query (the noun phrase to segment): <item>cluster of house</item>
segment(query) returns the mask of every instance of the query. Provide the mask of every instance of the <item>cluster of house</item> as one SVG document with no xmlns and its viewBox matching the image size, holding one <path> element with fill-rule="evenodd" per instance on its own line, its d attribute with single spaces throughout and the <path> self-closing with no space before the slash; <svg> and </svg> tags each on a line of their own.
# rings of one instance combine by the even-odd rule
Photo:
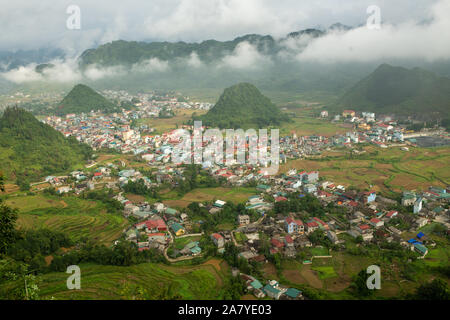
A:
<svg viewBox="0 0 450 320">
<path fill-rule="evenodd" d="M 168 207 L 161 203 L 156 203 L 152 205 L 145 202 L 137 206 L 127 199 L 124 204 L 125 206 L 125 211 L 139 218 L 140 221 L 124 232 L 127 240 L 137 243 L 140 250 L 147 250 L 151 248 L 156 248 L 162 251 L 168 247 L 171 241 L 172 237 L 179 237 L 188 234 L 187 227 L 190 226 L 188 216 L 184 213 L 180 213 L 175 209 Z M 181 250 L 181 254 L 188 255 L 195 255 L 201 252 L 198 242 L 193 242 L 188 244 L 184 250 Z"/>
<path fill-rule="evenodd" d="M 403 143 L 409 136 L 408 132 L 405 125 L 401 125 L 390 116 L 381 116 L 377 120 L 374 112 L 364 112 L 358 113 L 353 110 L 344 110 L 341 115 L 335 115 L 332 122 L 343 121 L 352 125 L 355 130 L 351 132 L 347 132 L 345 135 L 333 137 L 333 144 L 342 144 L 361 143 L 368 142 L 383 148 L 386 148 L 388 142 L 399 142 Z M 322 111 L 320 116 L 323 118 L 328 118 L 328 111 Z"/>
<path fill-rule="evenodd" d="M 74 136 L 78 141 L 83 142 L 89 145 L 95 150 L 103 148 L 115 149 L 123 153 L 132 153 L 138 155 L 146 154 L 144 155 L 159 153 L 164 155 L 168 147 L 172 148 L 174 142 L 173 137 L 174 131 L 160 135 L 150 135 L 155 130 L 144 124 L 135 127 L 131 127 L 134 120 L 145 118 L 153 118 L 158 117 L 162 109 L 169 110 L 181 108 L 182 109 L 207 109 L 211 104 L 178 102 L 177 98 L 169 96 L 159 97 L 157 101 L 153 95 L 148 96 L 143 94 L 138 97 L 137 102 L 133 103 L 136 108 L 135 110 L 126 110 L 124 109 L 120 112 L 109 114 L 104 114 L 93 110 L 89 113 L 75 114 L 68 114 L 64 117 L 53 116 L 49 116 L 42 120 L 44 122 L 61 132 L 67 137 Z M 131 96 L 108 91 L 108 94 L 117 98 L 117 94 L 122 101 L 129 101 L 136 98 Z M 166 148 L 162 148 L 163 144 Z"/>
<path fill-rule="evenodd" d="M 404 206 L 413 205 L 419 199 L 428 201 L 419 211 L 411 210 L 411 214 L 402 214 L 395 210 L 389 209 L 396 201 L 377 195 L 375 191 L 366 191 L 358 192 L 351 190 L 347 191 L 341 186 L 336 186 L 330 181 L 314 183 L 316 190 L 311 193 L 320 200 L 325 208 L 330 202 L 339 207 L 345 208 L 345 214 L 341 216 L 327 214 L 323 217 L 312 217 L 307 213 L 291 213 L 286 217 L 280 214 L 263 220 L 259 223 L 250 223 L 249 215 L 240 215 L 237 222 L 239 226 L 234 232 L 243 233 L 245 241 L 238 246 L 240 250 L 240 257 L 252 261 L 263 262 L 267 258 L 260 254 L 261 244 L 258 234 L 263 233 L 270 237 L 270 254 L 279 253 L 287 257 L 296 257 L 299 248 L 313 246 L 308 239 L 308 235 L 316 230 L 322 230 L 332 244 L 345 246 L 345 241 L 341 234 L 347 234 L 355 238 L 360 238 L 365 242 L 371 242 L 395 241 L 407 248 L 416 251 L 422 256 L 428 252 L 424 242 L 416 241 L 406 241 L 400 236 L 405 231 L 414 231 L 420 229 L 438 217 L 443 218 L 439 221 L 450 229 L 449 214 L 445 204 L 448 200 L 448 189 L 431 186 L 429 190 L 411 198 L 411 192 L 405 192 L 402 202 Z M 257 187 L 261 192 L 271 195 L 275 202 L 288 200 L 280 190 L 285 194 L 302 189 L 291 188 L 301 176 L 302 181 L 306 173 L 292 173 L 275 179 L 268 185 L 261 185 Z M 231 241 L 224 232 L 213 236 L 220 240 L 214 241 L 222 244 L 226 241 Z M 408 222 L 409 228 L 400 230 L 396 227 L 400 220 Z M 257 203 L 264 197 L 260 195 L 250 197 L 249 202 L 253 200 Z M 307 193 L 304 188 L 299 197 Z M 271 209 L 260 210 L 263 217 L 265 211 Z M 312 175 L 314 182 L 319 176 Z"/>
<path fill-rule="evenodd" d="M 280 285 L 278 281 L 274 280 L 269 280 L 265 286 L 260 281 L 253 277 L 249 275 L 240 273 L 241 280 L 244 280 L 247 286 L 247 290 L 252 293 L 255 297 L 260 298 L 269 297 L 273 299 L 280 300 L 303 300 L 304 298 L 301 291 L 295 288 L 288 287 Z"/>
</svg>

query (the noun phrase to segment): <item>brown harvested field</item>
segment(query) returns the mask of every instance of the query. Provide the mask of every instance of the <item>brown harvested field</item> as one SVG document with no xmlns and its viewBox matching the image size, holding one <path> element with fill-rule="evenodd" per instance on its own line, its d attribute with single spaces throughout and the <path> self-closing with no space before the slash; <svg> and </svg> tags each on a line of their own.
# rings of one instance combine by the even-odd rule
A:
<svg viewBox="0 0 450 320">
<path fill-rule="evenodd" d="M 116 157 L 116 155 L 106 154 L 100 154 L 97 159 L 97 162 L 102 162 L 110 159 Z"/>
<path fill-rule="evenodd" d="M 221 265 L 222 261 L 218 259 L 213 259 L 215 258 L 211 259 L 204 263 L 204 265 L 211 265 L 215 267 L 218 271 L 222 271 L 222 267 Z"/>
<path fill-rule="evenodd" d="M 188 206 L 191 202 L 192 201 L 182 200 L 164 200 L 163 203 L 164 204 L 167 206 L 174 208 L 178 207 L 183 208 Z"/>
<path fill-rule="evenodd" d="M 19 187 L 17 185 L 13 184 L 5 184 L 4 187 L 5 188 L 4 193 L 7 194 L 13 193 L 19 191 Z"/>
<path fill-rule="evenodd" d="M 272 280 L 276 280 L 279 281 L 279 279 L 277 275 L 277 271 L 275 267 L 271 262 L 265 264 L 262 271 L 263 271 L 263 274 L 264 278 Z"/>
<path fill-rule="evenodd" d="M 320 161 L 315 157 L 304 159 L 291 160 L 280 166 L 280 173 L 284 173 L 293 168 L 300 170 L 320 170 L 320 176 L 346 187 L 353 186 L 364 190 L 370 186 L 377 191 L 388 192 L 400 192 L 407 189 L 416 190 L 425 190 L 431 185 L 445 187 L 450 181 L 450 147 L 444 147 L 433 149 L 417 148 L 411 147 L 409 152 L 402 151 L 397 147 L 382 149 L 371 146 L 366 146 L 360 160 L 357 155 L 351 160 L 347 151 L 339 151 L 347 153 L 347 157 L 330 151 L 320 157 L 332 157 L 324 161 Z"/>
<path fill-rule="evenodd" d="M 256 297 L 250 294 L 246 294 L 246 295 L 241 296 L 241 300 L 258 300 Z"/>
<path fill-rule="evenodd" d="M 323 288 L 323 284 L 321 280 L 318 278 L 317 273 L 317 272 L 311 269 L 311 265 L 303 265 L 305 266 L 301 269 L 300 274 L 306 281 L 309 285 L 315 288 Z"/>
<path fill-rule="evenodd" d="M 130 194 L 126 194 L 126 198 L 128 199 L 135 204 L 140 203 L 145 201 L 145 197 L 140 195 Z"/>
<path fill-rule="evenodd" d="M 34 192 L 43 190 L 52 186 L 48 183 L 41 183 L 43 184 L 38 184 L 31 187 L 30 191 Z"/>
<path fill-rule="evenodd" d="M 324 283 L 325 287 L 328 291 L 335 292 L 339 292 L 346 289 L 346 288 L 350 286 L 351 282 L 350 278 L 344 275 L 345 276 L 340 276 L 336 278 L 332 278 L 324 280 Z"/>
<path fill-rule="evenodd" d="M 295 284 L 306 284 L 308 283 L 305 278 L 301 275 L 300 269 L 294 269 L 292 270 L 283 270 L 282 273 L 285 278 L 289 281 Z"/>
</svg>

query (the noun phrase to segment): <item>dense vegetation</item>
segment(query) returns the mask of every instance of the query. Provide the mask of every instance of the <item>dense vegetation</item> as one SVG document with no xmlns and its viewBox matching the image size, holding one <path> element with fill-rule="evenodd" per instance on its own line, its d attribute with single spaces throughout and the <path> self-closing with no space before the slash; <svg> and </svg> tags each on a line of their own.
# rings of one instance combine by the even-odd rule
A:
<svg viewBox="0 0 450 320">
<path fill-rule="evenodd" d="M 123 207 L 122 203 L 115 199 L 114 198 L 114 191 L 111 189 L 106 190 L 102 189 L 104 190 L 100 190 L 85 192 L 82 195 L 83 198 L 92 200 L 96 200 L 100 201 L 104 204 L 105 204 L 108 211 L 108 213 L 121 213 L 123 209 Z"/>
<path fill-rule="evenodd" d="M 209 188 L 222 186 L 226 183 L 226 179 L 222 177 L 217 178 L 217 179 L 208 174 L 205 170 L 201 170 L 201 165 L 190 164 L 192 165 L 184 165 L 185 169 L 183 173 L 183 178 L 177 179 L 176 184 L 177 182 L 176 190 L 180 196 L 185 194 L 196 188 Z"/>
<path fill-rule="evenodd" d="M 384 63 L 366 78 L 362 80 L 346 93 L 338 103 L 341 108 L 348 109 L 353 109 L 357 111 L 370 111 L 378 113 L 388 114 L 392 113 L 417 117 L 427 119 L 435 119 L 448 118 L 450 114 L 450 79 L 438 76 L 433 73 L 420 68 L 408 69 L 400 67 L 394 67 Z"/>
<path fill-rule="evenodd" d="M 90 158 L 92 154 L 92 150 L 89 146 L 79 143 L 74 137 L 66 138 L 60 133 L 49 126 L 39 121 L 30 113 L 20 108 L 14 107 L 6 109 L 0 121 L 0 170 L 5 174 L 6 178 L 13 179 L 18 179 L 19 184 L 26 186 L 27 181 L 37 180 L 46 175 L 63 173 Z"/>
<path fill-rule="evenodd" d="M 59 104 L 56 111 L 59 115 L 63 115 L 71 113 L 87 113 L 93 110 L 95 111 L 99 110 L 105 112 L 115 112 L 120 110 L 120 108 L 89 87 L 82 84 L 78 84 L 71 90 Z"/>
<path fill-rule="evenodd" d="M 284 114 L 266 97 L 253 85 L 248 83 L 240 83 L 224 90 L 215 106 L 205 115 L 198 118 L 203 121 L 203 125 L 222 128 L 245 128 L 260 128 L 279 125 L 284 121 L 288 121 L 288 117 Z"/>
<path fill-rule="evenodd" d="M 128 183 L 123 186 L 123 190 L 127 193 L 130 193 L 138 195 L 147 196 L 153 198 L 158 198 L 158 195 L 156 190 L 147 187 L 143 179 L 140 179 L 136 181 L 128 181 Z"/>
</svg>

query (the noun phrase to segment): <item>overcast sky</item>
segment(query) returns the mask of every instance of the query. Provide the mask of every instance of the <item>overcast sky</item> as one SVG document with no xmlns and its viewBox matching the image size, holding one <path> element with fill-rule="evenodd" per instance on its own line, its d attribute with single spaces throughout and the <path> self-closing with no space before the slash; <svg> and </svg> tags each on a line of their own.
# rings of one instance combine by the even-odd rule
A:
<svg viewBox="0 0 450 320">
<path fill-rule="evenodd" d="M 326 27 L 337 22 L 353 26 L 365 24 L 368 16 L 366 10 L 369 5 L 380 6 L 382 22 L 389 24 L 409 24 L 420 23 L 436 16 L 436 3 L 440 3 L 440 8 L 449 9 L 449 0 L 223 0 L 129 0 L 124 1 L 108 0 L 0 0 L 0 50 L 14 51 L 18 49 L 33 49 L 45 47 L 59 47 L 71 54 L 77 54 L 88 48 L 117 39 L 134 40 L 200 41 L 209 39 L 226 40 L 249 33 L 268 34 L 281 37 L 290 32 L 312 27 Z M 65 23 L 69 16 L 66 12 L 68 5 L 78 5 L 81 11 L 81 30 L 68 30 Z M 450 11 L 442 13 L 441 18 L 449 20 Z M 448 38 L 441 41 L 449 43 Z"/>
</svg>

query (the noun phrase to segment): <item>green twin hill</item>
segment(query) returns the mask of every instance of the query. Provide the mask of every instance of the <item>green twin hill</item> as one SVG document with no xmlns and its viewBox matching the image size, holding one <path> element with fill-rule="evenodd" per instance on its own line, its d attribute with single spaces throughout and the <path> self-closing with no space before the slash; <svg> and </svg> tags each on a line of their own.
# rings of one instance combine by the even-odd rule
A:
<svg viewBox="0 0 450 320">
<path fill-rule="evenodd" d="M 197 118 L 196 120 L 202 120 L 204 125 L 221 128 L 241 128 L 245 129 L 250 128 L 261 128 L 280 125 L 283 121 L 288 121 L 288 117 L 266 97 L 253 85 L 249 83 L 240 83 L 224 90 L 218 101 L 212 109 L 205 115 Z"/>
<path fill-rule="evenodd" d="M 339 107 L 346 109 L 353 109 L 357 111 L 370 111 L 378 113 L 413 115 L 419 117 L 448 118 L 450 115 L 450 78 L 440 77 L 433 73 L 420 68 L 408 69 L 401 67 L 395 67 L 387 64 L 383 64 L 367 77 L 359 82 L 351 89 L 346 93 L 338 103 Z"/>
<path fill-rule="evenodd" d="M 7 179 L 24 179 L 30 181 L 36 181 L 47 175 L 62 173 L 76 165 L 82 165 L 92 154 L 92 150 L 89 146 L 79 143 L 74 137 L 65 138 L 62 134 L 46 124 L 39 121 L 30 113 L 20 108 L 12 107 L 5 110 L 3 115 L 0 119 L 0 171 L 5 175 Z"/>
<path fill-rule="evenodd" d="M 64 115 L 70 113 L 87 113 L 93 110 L 97 111 L 98 110 L 105 112 L 115 112 L 120 110 L 120 108 L 89 87 L 82 84 L 78 84 L 72 89 L 60 103 L 56 110 L 59 115 Z"/>
</svg>

